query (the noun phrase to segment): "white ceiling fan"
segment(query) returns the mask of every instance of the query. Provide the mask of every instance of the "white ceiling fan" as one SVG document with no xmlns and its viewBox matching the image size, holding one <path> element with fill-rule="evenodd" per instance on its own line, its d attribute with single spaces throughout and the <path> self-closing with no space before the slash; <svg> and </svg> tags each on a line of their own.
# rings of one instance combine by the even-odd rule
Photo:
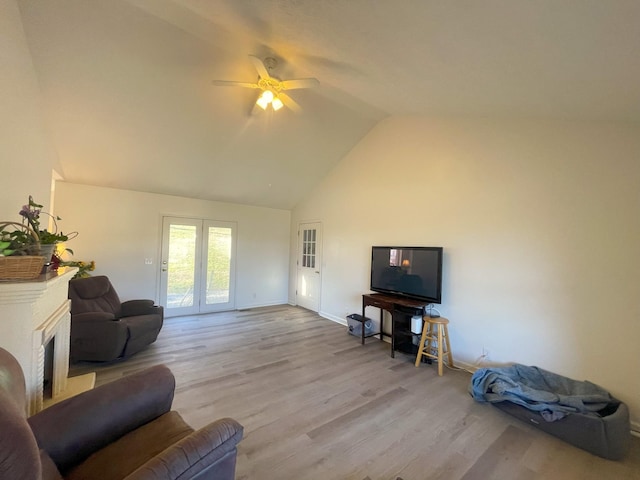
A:
<svg viewBox="0 0 640 480">
<path fill-rule="evenodd" d="M 267 57 L 263 62 L 260 58 L 250 55 L 249 57 L 258 73 L 259 77 L 256 83 L 251 83 L 220 80 L 214 80 L 212 83 L 217 86 L 235 86 L 258 89 L 262 91 L 256 102 L 256 106 L 260 107 L 262 110 L 266 110 L 270 104 L 275 112 L 284 106 L 286 106 L 297 113 L 302 109 L 285 91 L 297 89 L 310 88 L 319 85 L 319 81 L 315 78 L 309 78 L 285 80 L 281 80 L 270 73 L 277 65 L 277 60 L 272 57 Z M 254 108 L 254 113 L 258 109 Z"/>
</svg>

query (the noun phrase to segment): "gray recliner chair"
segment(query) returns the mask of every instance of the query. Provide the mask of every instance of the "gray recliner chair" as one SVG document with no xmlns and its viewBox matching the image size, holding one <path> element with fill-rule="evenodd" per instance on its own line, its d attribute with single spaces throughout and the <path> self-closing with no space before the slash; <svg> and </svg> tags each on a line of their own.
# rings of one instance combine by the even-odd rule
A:
<svg viewBox="0 0 640 480">
<path fill-rule="evenodd" d="M 130 356 L 142 350 L 155 341 L 163 325 L 163 307 L 154 305 L 153 300 L 133 300 L 121 302 L 107 276 L 96 276 L 71 280 L 69 284 L 69 297 L 71 301 L 71 330 L 70 353 L 71 361 L 109 361 Z"/>
<path fill-rule="evenodd" d="M 0 347 L 0 479 L 59 480 L 84 480 L 89 479 L 112 480 L 168 480 L 172 479 L 234 480 L 238 444 L 242 438 L 244 428 L 233 419 L 225 418 L 215 421 L 196 431 L 184 422 L 178 412 L 171 410 L 175 386 L 174 376 L 166 366 L 159 365 L 119 379 L 53 405 L 26 419 L 26 397 L 24 376 L 20 365 L 10 353 Z"/>
</svg>

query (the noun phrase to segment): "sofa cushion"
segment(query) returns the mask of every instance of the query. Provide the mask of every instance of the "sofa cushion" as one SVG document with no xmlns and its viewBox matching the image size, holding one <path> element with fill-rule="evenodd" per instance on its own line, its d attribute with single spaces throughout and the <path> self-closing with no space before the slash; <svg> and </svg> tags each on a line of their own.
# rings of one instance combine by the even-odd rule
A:
<svg viewBox="0 0 640 480">
<path fill-rule="evenodd" d="M 98 276 L 94 277 L 73 279 L 69 283 L 69 297 L 72 301 L 71 310 L 72 315 L 77 313 L 94 312 L 112 312 L 116 317 L 120 317 L 121 302 L 115 290 L 109 280 L 107 276 Z"/>
<path fill-rule="evenodd" d="M 79 297 L 85 299 L 92 299 L 106 295 L 112 288 L 109 279 L 105 276 L 94 276 L 90 280 L 74 281 L 70 283 Z"/>
<path fill-rule="evenodd" d="M 40 457 L 42 468 L 42 480 L 64 480 L 60 473 L 57 467 L 49 455 L 44 450 L 40 449 Z"/>
<path fill-rule="evenodd" d="M 152 458 L 181 439 L 191 434 L 194 430 L 186 424 L 180 415 L 174 410 L 159 417 L 155 420 L 135 430 L 90 456 L 87 460 L 67 473 L 64 479 L 71 480 L 87 480 L 92 479 L 109 480 L 122 479 Z"/>
<path fill-rule="evenodd" d="M 24 407 L 26 403 L 26 394 L 24 377 L 18 361 L 6 350 L 0 347 L 0 479 L 40 478 L 41 472 L 41 467 L 39 459 L 39 451 L 35 439 L 26 419 L 26 411 Z"/>
<path fill-rule="evenodd" d="M 41 466 L 39 456 L 39 450 L 32 432 L 26 420 L 24 412 L 20 410 L 13 400 L 4 390 L 0 387 L 0 479 L 41 479 Z"/>
</svg>

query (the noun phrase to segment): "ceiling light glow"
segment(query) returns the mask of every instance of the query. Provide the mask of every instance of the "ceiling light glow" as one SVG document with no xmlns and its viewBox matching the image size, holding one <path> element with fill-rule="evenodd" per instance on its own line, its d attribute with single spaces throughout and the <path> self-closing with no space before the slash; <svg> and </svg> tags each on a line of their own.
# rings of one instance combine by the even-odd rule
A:
<svg viewBox="0 0 640 480">
<path fill-rule="evenodd" d="M 267 104 L 272 102 L 274 95 L 272 91 L 270 90 L 264 90 L 261 95 L 260 98 L 264 100 Z"/>
<path fill-rule="evenodd" d="M 272 106 L 274 110 L 275 111 L 276 111 L 283 107 L 284 105 L 281 99 L 277 97 L 275 97 L 272 102 Z"/>
<path fill-rule="evenodd" d="M 264 95 L 262 95 L 257 99 L 256 104 L 264 110 L 267 108 L 270 102 L 269 101 L 265 99 Z"/>
</svg>

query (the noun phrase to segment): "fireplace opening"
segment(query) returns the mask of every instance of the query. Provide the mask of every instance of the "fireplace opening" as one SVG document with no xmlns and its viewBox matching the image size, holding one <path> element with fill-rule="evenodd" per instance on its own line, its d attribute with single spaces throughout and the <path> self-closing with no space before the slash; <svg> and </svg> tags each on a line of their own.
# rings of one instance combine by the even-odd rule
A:
<svg viewBox="0 0 640 480">
<path fill-rule="evenodd" d="M 53 398 L 53 384 L 54 364 L 55 342 L 55 336 L 44 346 L 44 364 L 43 387 L 43 399 L 49 399 Z"/>
</svg>

